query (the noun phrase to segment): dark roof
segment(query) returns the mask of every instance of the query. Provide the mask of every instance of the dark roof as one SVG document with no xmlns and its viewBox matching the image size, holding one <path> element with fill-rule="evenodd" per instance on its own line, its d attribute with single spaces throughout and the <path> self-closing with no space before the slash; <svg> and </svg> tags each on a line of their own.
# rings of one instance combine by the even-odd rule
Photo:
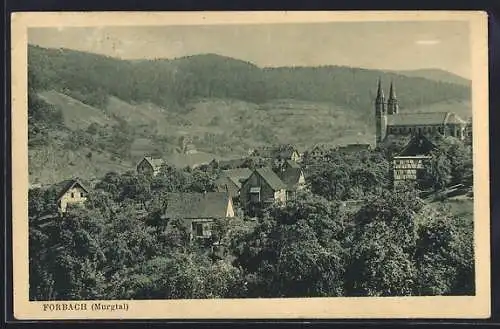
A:
<svg viewBox="0 0 500 329">
<path fill-rule="evenodd" d="M 286 184 L 288 190 L 294 190 L 297 184 L 302 173 L 303 173 L 301 168 L 299 166 L 298 168 L 294 167 L 288 167 L 288 168 L 279 174 L 279 176 L 283 182 L 284 183 Z"/>
<path fill-rule="evenodd" d="M 164 164 L 164 160 L 162 159 L 157 158 L 153 158 L 149 156 L 145 156 L 139 163 L 139 164 L 143 161 L 145 160 L 151 165 L 154 170 L 157 169 L 158 169 Z"/>
<path fill-rule="evenodd" d="M 301 168 L 299 164 L 292 160 L 286 160 L 286 163 L 288 167 L 293 168 Z"/>
<path fill-rule="evenodd" d="M 255 170 L 255 174 L 256 173 L 261 176 L 268 185 L 275 191 L 283 189 L 286 189 L 287 187 L 286 185 L 272 169 L 268 167 L 263 167 Z"/>
<path fill-rule="evenodd" d="M 321 152 L 331 151 L 331 150 L 335 149 L 336 146 L 328 144 L 315 144 L 314 146 L 307 151 L 308 153 Z"/>
<path fill-rule="evenodd" d="M 427 155 L 433 150 L 437 148 L 429 139 L 422 135 L 415 135 L 401 151 L 399 152 L 398 156 L 408 156 Z"/>
<path fill-rule="evenodd" d="M 88 193 L 88 189 L 82 183 L 79 178 L 71 178 L 73 179 L 68 179 L 55 184 L 53 187 L 56 190 L 57 194 L 57 200 L 58 200 L 70 189 L 76 185 L 79 185 L 84 191 Z"/>
<path fill-rule="evenodd" d="M 355 152 L 365 150 L 369 150 L 371 146 L 369 145 L 371 144 L 349 144 L 347 145 L 338 147 L 339 151 L 350 152 Z"/>
<path fill-rule="evenodd" d="M 247 179 L 251 176 L 252 172 L 249 168 L 234 168 L 236 169 L 232 169 L 224 170 L 222 173 L 221 178 L 225 177 L 230 179 L 233 182 L 239 187 L 241 187 L 241 184 L 242 180 L 246 180 Z"/>
<path fill-rule="evenodd" d="M 297 149 L 293 146 L 291 145 L 287 145 L 285 146 L 277 146 L 267 147 L 257 148 L 253 153 L 257 155 L 266 158 L 271 158 L 290 159 L 293 153 L 296 152 L 298 153 Z"/>
<path fill-rule="evenodd" d="M 408 126 L 423 125 L 439 125 L 449 123 L 461 123 L 465 124 L 465 121 L 460 118 L 455 114 L 450 112 L 422 112 L 420 113 L 404 113 L 400 114 L 388 115 L 388 126 L 403 126 L 410 125 Z"/>
<path fill-rule="evenodd" d="M 222 218 L 226 217 L 228 205 L 230 201 L 228 194 L 225 192 L 208 192 L 206 193 L 167 193 L 166 198 L 167 204 L 165 212 L 166 216 L 170 218 L 196 219 L 211 218 Z"/>
<path fill-rule="evenodd" d="M 238 159 L 220 160 L 212 160 L 215 161 L 218 165 L 219 167 L 236 168 L 242 167 L 245 163 L 247 160 L 247 158 L 236 158 Z"/>
</svg>

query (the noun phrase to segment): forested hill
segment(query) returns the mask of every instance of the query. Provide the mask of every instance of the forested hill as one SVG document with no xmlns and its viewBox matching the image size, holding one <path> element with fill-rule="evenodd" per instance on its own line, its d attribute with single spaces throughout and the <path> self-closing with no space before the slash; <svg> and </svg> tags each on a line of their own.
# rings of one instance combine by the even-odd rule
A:
<svg viewBox="0 0 500 329">
<path fill-rule="evenodd" d="M 168 163 L 183 167 L 223 158 L 236 158 L 248 153 L 248 149 L 264 145 L 292 143 L 304 151 L 316 143 L 335 145 L 350 143 L 372 143 L 374 138 L 374 122 L 373 101 L 377 79 L 381 76 L 388 94 L 389 82 L 395 80 L 401 111 L 454 111 L 467 115 L 470 111 L 470 88 L 466 86 L 374 70 L 333 66 L 303 67 L 260 68 L 248 62 L 212 54 L 197 55 L 170 60 L 122 60 L 94 54 L 62 49 L 47 49 L 29 45 L 28 52 L 29 141 L 30 181 L 53 183 L 76 175 L 82 178 L 99 177 L 110 171 L 122 171 L 133 168 L 145 153 L 164 158 Z M 185 154 L 179 151 L 187 136 L 197 153 Z"/>
<path fill-rule="evenodd" d="M 467 86 L 383 71 L 335 66 L 262 68 L 240 60 L 212 54 L 197 55 L 170 60 L 165 59 L 132 61 L 123 60 L 87 53 L 64 49 L 48 49 L 29 45 L 28 54 L 28 62 L 30 74 L 36 76 L 36 86 L 31 86 L 37 90 L 55 90 L 81 100 L 90 105 L 102 108 L 110 95 L 128 102 L 150 102 L 169 109 L 183 112 L 186 103 L 196 98 L 225 98 L 241 100 L 254 103 L 262 103 L 276 99 L 290 99 L 320 102 L 328 102 L 358 111 L 371 111 L 377 78 L 381 77 L 388 90 L 389 81 L 393 80 L 397 87 L 398 97 L 403 100 L 402 108 L 421 108 L 427 105 L 440 102 L 470 100 L 470 90 Z"/>
<path fill-rule="evenodd" d="M 471 80 L 462 77 L 444 70 L 438 69 L 419 69 L 415 70 L 409 70 L 394 72 L 411 77 L 420 77 L 432 80 L 452 83 L 465 86 L 471 86 Z"/>
</svg>

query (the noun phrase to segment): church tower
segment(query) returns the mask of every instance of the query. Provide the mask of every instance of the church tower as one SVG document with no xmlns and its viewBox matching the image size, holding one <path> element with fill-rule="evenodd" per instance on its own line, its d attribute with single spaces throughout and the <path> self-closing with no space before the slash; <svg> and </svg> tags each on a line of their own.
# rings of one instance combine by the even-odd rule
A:
<svg viewBox="0 0 500 329">
<path fill-rule="evenodd" d="M 396 114 L 398 114 L 399 110 L 399 106 L 398 101 L 396 97 L 395 90 L 395 86 L 394 88 L 393 82 L 391 82 L 390 89 L 389 98 L 387 104 L 387 111 L 389 115 Z"/>
<path fill-rule="evenodd" d="M 379 146 L 384 139 L 385 139 L 387 126 L 387 115 L 385 99 L 381 84 L 381 80 L 379 77 L 378 84 L 377 95 L 375 101 L 375 106 L 376 128 L 376 146 Z"/>
</svg>

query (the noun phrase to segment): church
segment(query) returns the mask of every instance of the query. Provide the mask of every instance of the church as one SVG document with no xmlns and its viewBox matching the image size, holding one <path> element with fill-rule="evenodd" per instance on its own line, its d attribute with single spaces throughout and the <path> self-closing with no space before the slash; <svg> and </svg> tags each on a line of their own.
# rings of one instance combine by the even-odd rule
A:
<svg viewBox="0 0 500 329">
<path fill-rule="evenodd" d="M 399 104 L 396 95 L 394 84 L 391 82 L 389 93 L 389 98 L 386 102 L 380 78 L 378 81 L 377 95 L 375 101 L 376 131 L 376 145 L 378 146 L 382 144 L 388 135 L 400 136 L 423 135 L 430 135 L 438 133 L 442 135 L 455 137 L 463 140 L 466 136 L 467 122 L 454 113 L 450 112 L 431 112 L 409 113 L 399 113 Z"/>
</svg>

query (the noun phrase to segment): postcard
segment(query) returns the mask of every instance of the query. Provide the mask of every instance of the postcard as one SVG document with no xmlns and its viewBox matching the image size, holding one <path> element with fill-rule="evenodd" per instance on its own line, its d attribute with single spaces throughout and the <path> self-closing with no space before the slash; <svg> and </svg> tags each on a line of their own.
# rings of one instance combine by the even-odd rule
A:
<svg viewBox="0 0 500 329">
<path fill-rule="evenodd" d="M 490 314 L 490 280 L 487 14 L 480 12 L 391 12 L 296 12 L 29 12 L 12 14 L 12 201 L 14 317 L 25 320 L 96 319 L 419 319 L 488 318 Z"/>
</svg>

